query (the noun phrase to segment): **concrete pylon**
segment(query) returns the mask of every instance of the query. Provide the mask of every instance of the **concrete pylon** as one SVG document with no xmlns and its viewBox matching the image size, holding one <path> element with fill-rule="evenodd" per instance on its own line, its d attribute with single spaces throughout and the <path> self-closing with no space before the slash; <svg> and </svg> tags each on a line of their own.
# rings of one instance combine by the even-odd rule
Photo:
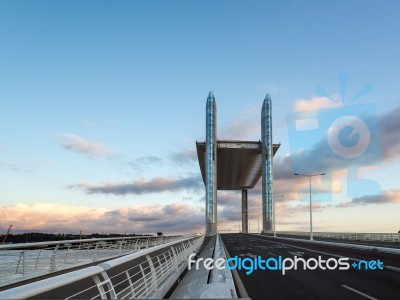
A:
<svg viewBox="0 0 400 300">
<path fill-rule="evenodd" d="M 248 191 L 247 189 L 243 189 L 242 192 L 242 233 L 248 233 Z"/>
</svg>

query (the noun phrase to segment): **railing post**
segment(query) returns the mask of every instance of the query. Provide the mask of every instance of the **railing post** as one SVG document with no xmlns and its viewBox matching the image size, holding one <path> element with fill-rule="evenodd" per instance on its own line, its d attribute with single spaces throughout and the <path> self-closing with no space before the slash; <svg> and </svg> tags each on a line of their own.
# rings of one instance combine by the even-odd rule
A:
<svg viewBox="0 0 400 300">
<path fill-rule="evenodd" d="M 113 286 L 110 279 L 105 271 L 104 270 L 101 274 L 104 279 L 104 281 L 101 281 L 98 275 L 93 276 L 93 279 L 100 293 L 101 300 L 102 299 L 117 299 L 117 296 Z M 104 285 L 108 286 L 107 287 L 107 291 L 104 290 Z M 109 295 L 109 297 L 106 296 Z"/>
<path fill-rule="evenodd" d="M 121 255 L 122 253 L 122 247 L 123 241 L 120 241 L 119 251 L 118 254 Z"/>
<path fill-rule="evenodd" d="M 35 270 L 37 270 L 37 268 L 38 264 L 42 249 L 40 249 L 38 255 L 37 260 L 36 258 Z"/>
<path fill-rule="evenodd" d="M 163 253 L 164 259 L 164 263 L 166 267 L 167 274 L 169 274 L 169 264 L 167 262 L 167 257 L 165 253 L 167 252 L 165 252 Z M 164 270 L 164 269 L 162 266 L 162 270 Z M 164 271 L 162 272 L 165 273 Z"/>
<path fill-rule="evenodd" d="M 64 263 L 65 265 L 67 261 L 67 259 L 68 253 L 70 248 L 72 247 L 70 246 L 69 245 L 65 254 Z"/>
<path fill-rule="evenodd" d="M 57 244 L 53 251 L 50 264 L 50 268 L 49 271 L 55 271 L 57 270 L 56 261 L 56 256 L 58 248 L 59 248 L 60 244 Z"/>
<path fill-rule="evenodd" d="M 187 251 L 187 250 L 184 243 L 182 243 L 182 246 L 181 257 L 180 264 L 183 260 L 184 261 Z"/>
<path fill-rule="evenodd" d="M 129 285 L 131 292 L 131 297 L 128 298 L 133 299 L 137 298 L 136 295 L 132 280 L 131 281 L 131 277 L 128 271 L 129 270 L 125 271 L 125 273 L 127 277 Z"/>
<path fill-rule="evenodd" d="M 157 261 L 158 261 L 161 274 L 161 279 L 164 278 L 164 274 L 163 265 L 162 266 L 161 261 L 158 254 L 157 256 Z M 165 253 L 164 256 L 165 258 Z"/>
<path fill-rule="evenodd" d="M 26 252 L 27 251 L 23 250 L 23 276 L 25 276 L 26 270 Z"/>
<path fill-rule="evenodd" d="M 98 255 L 97 250 L 100 242 L 99 240 L 96 244 L 96 246 L 94 250 L 93 258 L 93 262 L 97 261 L 98 259 Z"/>
<path fill-rule="evenodd" d="M 149 255 L 146 255 L 146 258 L 149 264 L 151 272 L 151 276 L 152 284 L 156 290 L 157 292 L 158 288 L 158 285 L 157 278 L 155 270 L 154 265 Z"/>
<path fill-rule="evenodd" d="M 177 255 L 173 246 L 170 247 L 174 258 L 173 257 L 175 268 L 176 270 L 178 267 L 178 260 Z"/>
<path fill-rule="evenodd" d="M 146 288 L 146 296 L 147 298 L 147 296 L 150 292 L 149 293 L 149 289 L 150 291 L 149 286 L 147 282 L 147 277 L 142 266 L 142 264 L 139 265 L 140 270 L 142 273 L 144 285 Z M 144 298 L 146 298 L 144 297 L 142 297 L 142 294 L 141 297 L 142 298 Z"/>
<path fill-rule="evenodd" d="M 19 257 L 16 268 L 15 274 L 18 274 L 18 272 L 21 261 L 23 259 L 22 255 L 23 257 L 23 252 L 21 252 L 19 256 Z"/>
</svg>

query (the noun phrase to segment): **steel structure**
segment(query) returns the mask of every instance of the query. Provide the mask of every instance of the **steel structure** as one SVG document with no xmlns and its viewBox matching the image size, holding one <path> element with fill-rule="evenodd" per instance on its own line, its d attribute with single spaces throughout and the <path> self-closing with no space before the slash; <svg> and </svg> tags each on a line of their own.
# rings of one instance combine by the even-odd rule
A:
<svg viewBox="0 0 400 300">
<path fill-rule="evenodd" d="M 263 208 L 263 232 L 273 228 L 273 209 L 272 186 L 273 182 L 272 171 L 272 158 L 279 148 L 281 144 L 272 144 L 272 126 L 271 99 L 268 94 L 265 98 L 262 110 L 261 126 L 262 140 L 256 141 L 222 140 L 217 140 L 217 120 L 216 103 L 214 95 L 211 91 L 207 97 L 206 112 L 206 138 L 205 142 L 196 142 L 196 147 L 201 171 L 206 190 L 206 235 L 213 235 L 217 230 L 217 190 L 242 190 L 242 232 L 248 233 L 248 190 L 253 188 L 262 176 L 263 186 L 262 202 Z"/>
</svg>

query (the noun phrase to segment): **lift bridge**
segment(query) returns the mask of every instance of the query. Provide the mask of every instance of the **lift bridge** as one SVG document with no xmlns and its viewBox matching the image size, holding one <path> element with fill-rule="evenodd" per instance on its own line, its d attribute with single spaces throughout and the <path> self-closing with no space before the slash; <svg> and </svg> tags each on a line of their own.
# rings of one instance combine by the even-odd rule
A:
<svg viewBox="0 0 400 300">
<path fill-rule="evenodd" d="M 231 299 L 361 299 L 400 299 L 400 233 L 352 233 L 314 232 L 312 240 L 309 232 L 283 232 L 275 230 L 272 167 L 272 158 L 281 145 L 272 143 L 271 100 L 269 94 L 265 97 L 261 115 L 261 141 L 243 141 L 217 140 L 216 127 L 216 105 L 214 95 L 210 92 L 206 107 L 206 141 L 196 143 L 200 167 L 206 190 L 206 218 L 205 235 L 149 236 L 74 240 L 66 241 L 0 245 L 0 299 Z M 240 231 L 220 234 L 218 230 L 217 213 L 217 190 L 242 190 L 242 227 Z M 249 264 L 257 258 L 272 259 L 283 261 L 294 258 L 306 261 L 325 261 L 328 267 L 305 270 L 305 264 L 297 270 L 289 267 L 285 276 L 278 270 L 267 270 L 253 266 L 250 273 Z M 262 230 L 256 234 L 249 234 L 247 210 L 247 190 L 252 188 L 262 178 Z M 207 268 L 205 264 L 189 265 L 189 261 L 223 260 L 239 258 L 248 263 L 242 267 L 229 265 L 233 268 Z M 348 260 L 349 270 L 337 270 L 327 262 L 336 259 Z"/>
</svg>

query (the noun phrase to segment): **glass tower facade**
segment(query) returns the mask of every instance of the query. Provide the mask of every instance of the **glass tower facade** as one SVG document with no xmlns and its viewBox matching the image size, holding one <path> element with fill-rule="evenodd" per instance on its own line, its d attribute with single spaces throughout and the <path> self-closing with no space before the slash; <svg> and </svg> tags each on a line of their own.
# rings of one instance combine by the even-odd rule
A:
<svg viewBox="0 0 400 300">
<path fill-rule="evenodd" d="M 211 235 L 217 232 L 217 159 L 216 118 L 216 103 L 215 98 L 212 92 L 210 92 L 207 99 L 206 110 L 206 180 L 206 235 Z"/>
<path fill-rule="evenodd" d="M 261 120 L 262 148 L 262 208 L 263 232 L 273 230 L 274 223 L 273 216 L 274 212 L 273 191 L 273 172 L 272 168 L 273 154 L 272 131 L 272 107 L 271 98 L 269 94 L 267 94 L 264 100 L 262 108 Z"/>
</svg>

